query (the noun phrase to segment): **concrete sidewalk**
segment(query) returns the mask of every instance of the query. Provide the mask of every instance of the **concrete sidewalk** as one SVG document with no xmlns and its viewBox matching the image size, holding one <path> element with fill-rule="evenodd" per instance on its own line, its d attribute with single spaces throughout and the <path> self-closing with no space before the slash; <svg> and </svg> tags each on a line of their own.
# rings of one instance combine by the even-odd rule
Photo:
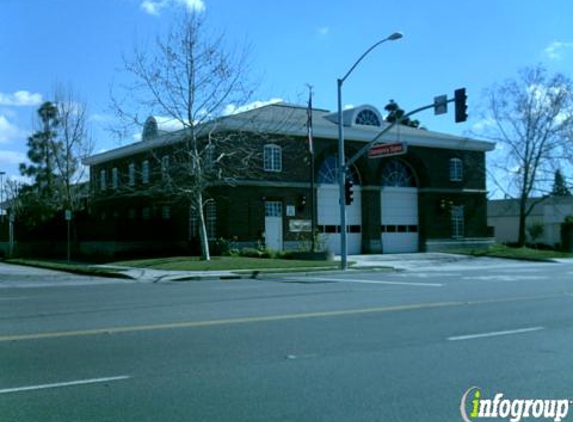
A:
<svg viewBox="0 0 573 422">
<path fill-rule="evenodd" d="M 444 253 L 428 253 L 418 253 L 375 255 L 352 255 L 347 258 L 349 262 L 355 262 L 352 269 L 364 269 L 389 266 L 399 271 L 419 272 L 436 271 L 459 271 L 485 268 L 494 268 L 522 267 L 525 265 L 537 265 L 542 264 L 541 262 L 491 257 L 482 257 Z M 333 259 L 338 260 L 341 258 L 337 256 Z"/>
<path fill-rule="evenodd" d="M 540 263 L 509 259 L 486 257 L 480 257 L 443 253 L 410 253 L 406 254 L 354 255 L 348 256 L 348 261 L 353 263 L 348 271 L 367 271 L 381 269 L 386 269 L 392 271 L 421 272 L 444 271 L 459 271 L 480 269 L 485 267 L 494 268 L 522 267 L 526 265 L 539 265 Z M 119 270 L 128 277 L 135 280 L 154 283 L 170 281 L 204 280 L 217 279 L 222 280 L 290 277 L 294 275 L 303 276 L 317 272 L 326 273 L 340 273 L 339 269 L 311 267 L 297 271 L 291 271 L 287 268 L 275 269 L 279 272 L 273 272 L 266 269 L 250 269 L 218 271 L 180 271 L 101 265 L 99 267 Z M 335 255 L 334 260 L 339 261 L 340 257 Z"/>
<path fill-rule="evenodd" d="M 130 278 L 144 282 L 153 282 L 216 279 L 253 279 L 259 277 L 282 277 L 320 272 L 339 272 L 339 269 L 324 269 L 319 267 L 303 269 L 290 272 L 288 268 L 276 269 L 280 272 L 256 269 L 216 271 L 180 271 L 103 265 L 97 267 L 119 270 Z M 366 271 L 384 268 L 392 271 L 415 271 L 440 266 L 457 264 L 466 266 L 470 263 L 476 264 L 478 258 L 482 262 L 484 258 L 479 258 L 443 253 L 412 253 L 414 254 L 353 255 L 348 257 L 348 262 L 354 262 L 348 271 Z M 341 257 L 335 256 L 334 260 L 339 261 Z M 499 260 L 505 262 L 507 260 Z"/>
</svg>

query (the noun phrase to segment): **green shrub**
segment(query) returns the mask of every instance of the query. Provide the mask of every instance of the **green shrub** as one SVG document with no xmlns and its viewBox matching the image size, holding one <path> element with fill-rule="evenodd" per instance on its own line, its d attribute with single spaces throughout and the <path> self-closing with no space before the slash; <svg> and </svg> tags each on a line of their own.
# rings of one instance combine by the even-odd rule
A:
<svg viewBox="0 0 573 422">
<path fill-rule="evenodd" d="M 258 249 L 249 247 L 245 247 L 240 250 L 240 256 L 245 257 L 260 258 L 261 256 L 261 251 Z"/>
<path fill-rule="evenodd" d="M 237 248 L 231 248 L 229 249 L 228 249 L 225 255 L 228 256 L 233 257 L 237 257 L 241 255 L 241 251 Z"/>
</svg>

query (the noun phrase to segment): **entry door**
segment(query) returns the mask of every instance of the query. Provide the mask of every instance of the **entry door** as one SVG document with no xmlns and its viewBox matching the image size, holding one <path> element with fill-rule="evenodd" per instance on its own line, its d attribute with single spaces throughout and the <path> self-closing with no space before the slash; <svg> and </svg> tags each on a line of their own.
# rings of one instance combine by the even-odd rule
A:
<svg viewBox="0 0 573 422">
<path fill-rule="evenodd" d="M 265 204 L 265 245 L 268 249 L 279 250 L 283 250 L 283 235 L 282 202 L 274 201 L 267 201 Z"/>
</svg>

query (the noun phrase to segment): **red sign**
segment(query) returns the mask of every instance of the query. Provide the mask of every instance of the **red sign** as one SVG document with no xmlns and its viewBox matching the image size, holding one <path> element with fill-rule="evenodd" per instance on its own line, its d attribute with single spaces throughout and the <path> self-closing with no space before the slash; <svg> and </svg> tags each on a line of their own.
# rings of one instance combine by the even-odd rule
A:
<svg viewBox="0 0 573 422">
<path fill-rule="evenodd" d="M 378 158 L 399 155 L 405 154 L 407 151 L 407 143 L 390 143 L 388 144 L 377 144 L 372 147 L 368 150 L 368 158 Z"/>
</svg>

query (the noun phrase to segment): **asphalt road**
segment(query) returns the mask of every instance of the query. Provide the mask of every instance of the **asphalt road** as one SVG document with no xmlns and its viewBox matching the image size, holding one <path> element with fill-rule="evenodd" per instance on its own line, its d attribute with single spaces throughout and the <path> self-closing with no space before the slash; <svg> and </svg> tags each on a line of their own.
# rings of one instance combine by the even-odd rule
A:
<svg viewBox="0 0 573 422">
<path fill-rule="evenodd" d="M 262 280 L 188 282 L 148 284 L 82 278 L 0 265 L 0 331 L 0 421 L 461 421 L 459 408 L 462 394 L 472 386 L 479 386 L 485 399 L 502 392 L 508 398 L 573 398 L 573 263 L 537 264 L 489 260 L 460 264 L 443 263 L 397 273 L 374 272 L 330 274 Z"/>
</svg>

